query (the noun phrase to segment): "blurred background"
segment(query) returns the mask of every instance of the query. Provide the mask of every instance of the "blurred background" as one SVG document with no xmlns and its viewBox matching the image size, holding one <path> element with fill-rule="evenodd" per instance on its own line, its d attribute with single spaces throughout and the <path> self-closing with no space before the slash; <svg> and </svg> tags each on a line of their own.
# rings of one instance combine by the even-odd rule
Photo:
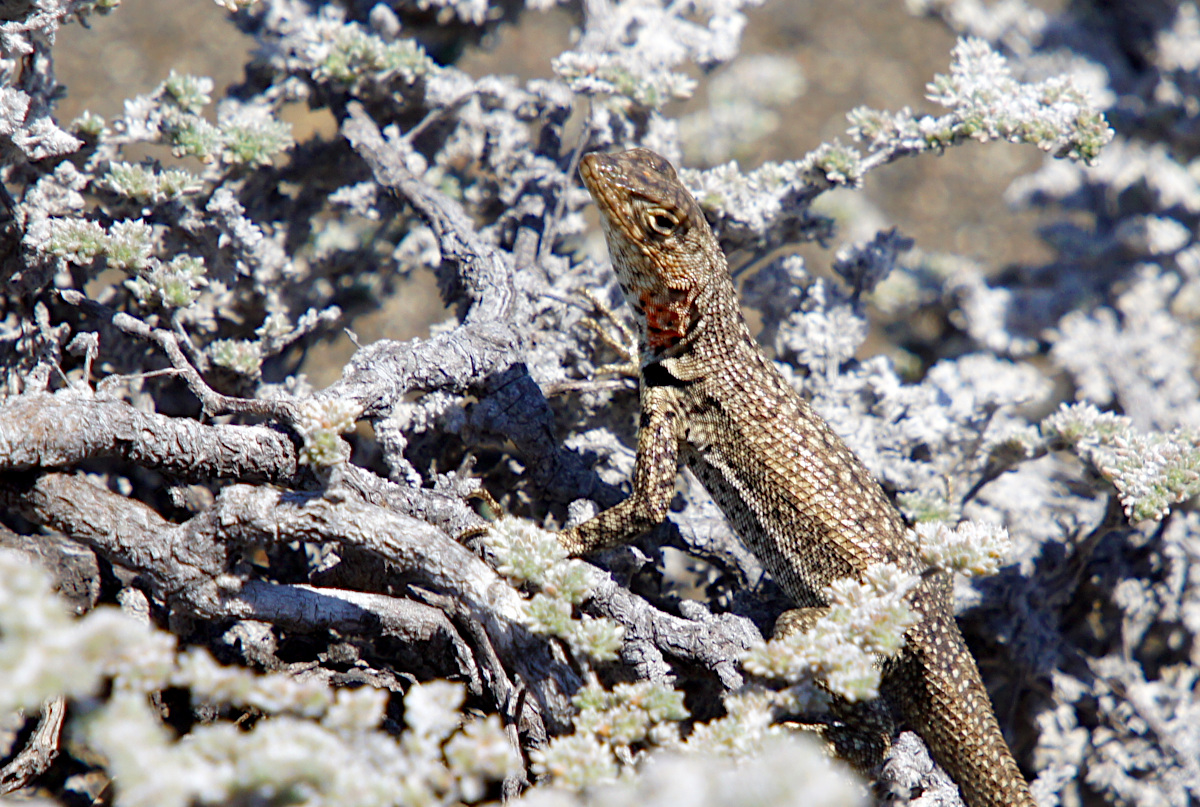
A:
<svg viewBox="0 0 1200 807">
<path fill-rule="evenodd" d="M 798 159 L 822 143 L 845 137 L 847 112 L 860 105 L 890 111 L 906 106 L 932 113 L 941 111 L 925 99 L 925 85 L 937 73 L 947 71 L 955 36 L 939 22 L 907 14 L 903 0 L 846 0 L 836 3 L 801 0 L 770 0 L 750 10 L 740 59 L 708 75 L 694 74 L 700 82 L 693 99 L 665 111 L 676 118 L 708 105 L 706 94 L 713 83 L 747 57 L 769 55 L 790 59 L 799 68 L 795 98 L 780 105 L 778 129 L 737 153 L 743 170 L 766 161 Z M 88 30 L 75 23 L 60 31 L 58 78 L 67 91 L 59 106 L 59 121 L 68 122 L 87 109 L 108 118 L 120 110 L 125 99 L 151 91 L 173 70 L 214 78 L 217 99 L 228 85 L 237 83 L 254 41 L 237 30 L 223 7 L 207 0 L 125 0 L 111 15 L 91 17 Z M 1041 263 L 1050 255 L 1036 235 L 1036 213 L 1008 209 L 1003 195 L 1011 180 L 1036 168 L 1044 156 L 1032 147 L 996 143 L 955 149 L 944 158 L 903 159 L 868 174 L 861 195 L 882 214 L 881 227 L 896 226 L 923 251 L 956 253 L 979 262 L 989 274 L 1012 264 Z M 456 65 L 474 76 L 509 74 L 524 79 L 550 76 L 550 60 L 567 47 L 576 15 L 558 6 L 547 12 L 524 12 L 517 24 L 500 26 L 480 47 L 471 47 Z M 355 319 L 351 326 L 364 343 L 383 337 L 402 339 L 428 335 L 429 325 L 444 318 L 431 274 L 419 273 L 381 308 Z M 354 348 L 348 337 L 312 350 L 304 369 L 318 387 L 334 381 Z M 334 120 L 326 110 L 312 113 L 292 105 L 287 116 L 297 140 L 335 134 Z M 833 254 L 814 245 L 803 250 L 812 271 L 824 272 Z M 1051 12 L 1062 2 L 1043 0 L 1032 4 Z"/>
</svg>

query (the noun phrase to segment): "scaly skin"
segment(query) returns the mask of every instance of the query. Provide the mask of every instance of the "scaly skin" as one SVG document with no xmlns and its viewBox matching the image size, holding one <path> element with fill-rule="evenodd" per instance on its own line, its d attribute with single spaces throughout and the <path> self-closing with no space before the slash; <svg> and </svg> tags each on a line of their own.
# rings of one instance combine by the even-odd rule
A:
<svg viewBox="0 0 1200 807">
<path fill-rule="evenodd" d="M 800 618 L 783 623 L 801 626 L 813 612 L 827 605 L 819 592 L 832 581 L 847 577 L 860 579 L 868 565 L 888 561 L 914 573 L 926 572 L 901 518 L 862 463 L 766 358 L 742 317 L 726 260 L 700 209 L 664 158 L 644 148 L 617 154 L 588 154 L 579 170 L 598 207 L 614 269 L 639 326 L 641 416 L 632 496 L 561 536 L 562 544 L 575 556 L 629 542 L 666 518 L 679 465 L 684 462 L 700 479 L 738 533 L 798 606 Z M 931 573 L 908 595 L 919 620 L 906 634 L 906 647 L 899 658 L 886 663 L 881 690 L 959 786 L 969 807 L 1036 805 L 1000 731 L 986 691 L 952 614 L 949 575 Z M 890 737 L 874 745 L 839 746 L 866 765 L 876 762 Z"/>
</svg>

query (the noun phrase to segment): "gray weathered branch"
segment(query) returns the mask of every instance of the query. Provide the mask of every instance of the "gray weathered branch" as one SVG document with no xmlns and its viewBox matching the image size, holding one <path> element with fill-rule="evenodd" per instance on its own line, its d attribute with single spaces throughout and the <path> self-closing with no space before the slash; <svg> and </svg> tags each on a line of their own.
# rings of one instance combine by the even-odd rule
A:
<svg viewBox="0 0 1200 807">
<path fill-rule="evenodd" d="M 47 770 L 59 753 L 62 725 L 66 712 L 65 698 L 60 696 L 47 700 L 43 705 L 37 728 L 24 747 L 9 763 L 0 770 L 0 795 L 15 791 L 25 786 Z"/>
</svg>

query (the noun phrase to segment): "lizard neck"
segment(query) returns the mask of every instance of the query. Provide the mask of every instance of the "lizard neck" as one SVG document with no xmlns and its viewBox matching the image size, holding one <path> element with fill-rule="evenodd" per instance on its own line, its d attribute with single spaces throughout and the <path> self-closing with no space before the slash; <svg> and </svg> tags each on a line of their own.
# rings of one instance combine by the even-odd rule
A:
<svg viewBox="0 0 1200 807">
<path fill-rule="evenodd" d="M 686 288 L 671 291 L 674 297 L 687 303 L 686 308 L 675 306 L 671 321 L 673 338 L 668 340 L 661 338 L 666 331 L 660 327 L 665 318 L 660 314 L 656 319 L 654 307 L 643 304 L 640 314 L 641 354 L 643 367 L 658 363 L 680 381 L 694 381 L 726 368 L 731 360 L 743 359 L 750 361 L 761 352 L 739 307 L 732 279 L 723 256 L 716 255 L 701 272 L 689 273 Z"/>
</svg>

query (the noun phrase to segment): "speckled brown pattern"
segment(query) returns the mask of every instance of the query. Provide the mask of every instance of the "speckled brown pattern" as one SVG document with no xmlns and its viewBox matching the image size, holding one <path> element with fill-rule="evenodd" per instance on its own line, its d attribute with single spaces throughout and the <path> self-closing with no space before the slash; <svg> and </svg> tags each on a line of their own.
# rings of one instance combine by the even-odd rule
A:
<svg viewBox="0 0 1200 807">
<path fill-rule="evenodd" d="M 741 314 L 726 261 L 700 209 L 664 158 L 644 148 L 617 154 L 588 154 L 579 170 L 599 209 L 613 265 L 638 322 L 641 358 L 641 420 L 632 496 L 562 536 L 562 542 L 575 555 L 630 541 L 665 518 L 680 463 L 686 463 L 708 489 L 738 533 L 800 608 L 822 608 L 821 589 L 836 578 L 860 578 L 868 565 L 887 560 L 913 571 L 921 566 L 901 518 L 857 457 L 786 381 L 756 344 Z M 886 666 L 882 691 L 959 785 L 971 807 L 1035 804 L 997 724 L 989 698 L 951 613 L 949 577 L 940 573 L 929 577 L 910 596 L 921 620 L 908 632 L 905 652 Z"/>
</svg>

